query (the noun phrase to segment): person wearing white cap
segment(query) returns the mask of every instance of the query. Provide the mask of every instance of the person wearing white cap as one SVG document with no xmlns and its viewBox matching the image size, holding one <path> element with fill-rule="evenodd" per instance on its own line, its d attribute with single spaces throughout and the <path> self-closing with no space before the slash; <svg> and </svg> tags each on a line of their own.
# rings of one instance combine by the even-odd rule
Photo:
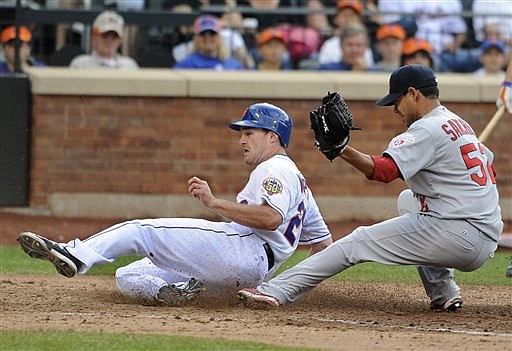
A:
<svg viewBox="0 0 512 351">
<path fill-rule="evenodd" d="M 119 54 L 118 51 L 122 44 L 124 28 L 124 20 L 118 13 L 111 11 L 104 11 L 96 17 L 93 23 L 91 43 L 92 49 L 91 54 L 85 54 L 75 57 L 70 64 L 70 68 L 97 68 L 130 69 L 136 69 L 139 67 L 137 63 L 134 59 Z"/>
</svg>

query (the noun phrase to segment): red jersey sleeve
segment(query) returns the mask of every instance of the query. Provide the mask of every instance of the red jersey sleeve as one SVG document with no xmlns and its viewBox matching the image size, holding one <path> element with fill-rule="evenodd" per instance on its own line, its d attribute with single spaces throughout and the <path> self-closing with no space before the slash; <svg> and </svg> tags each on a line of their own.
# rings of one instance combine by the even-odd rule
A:
<svg viewBox="0 0 512 351">
<path fill-rule="evenodd" d="M 393 159 L 389 157 L 377 156 L 370 155 L 374 163 L 374 172 L 373 176 L 367 178 L 370 180 L 374 180 L 383 182 L 388 183 L 398 178 L 401 178 L 401 174 L 396 164 Z"/>
</svg>

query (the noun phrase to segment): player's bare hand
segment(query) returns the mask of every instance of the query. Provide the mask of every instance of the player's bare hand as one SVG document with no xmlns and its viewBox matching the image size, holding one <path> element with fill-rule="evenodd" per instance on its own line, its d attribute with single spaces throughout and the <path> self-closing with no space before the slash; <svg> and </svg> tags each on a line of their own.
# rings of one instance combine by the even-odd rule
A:
<svg viewBox="0 0 512 351">
<path fill-rule="evenodd" d="M 188 190 L 190 195 L 200 200 L 202 204 L 207 208 L 211 202 L 215 199 L 207 182 L 206 181 L 194 176 L 188 180 Z"/>
</svg>

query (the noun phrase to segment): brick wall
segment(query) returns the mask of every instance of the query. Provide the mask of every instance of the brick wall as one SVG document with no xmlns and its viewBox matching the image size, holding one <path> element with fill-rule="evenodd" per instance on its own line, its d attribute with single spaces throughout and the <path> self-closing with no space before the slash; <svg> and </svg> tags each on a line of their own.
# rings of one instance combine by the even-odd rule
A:
<svg viewBox="0 0 512 351">
<path fill-rule="evenodd" d="M 257 101 L 253 99 L 214 98 L 136 97 L 33 95 L 33 107 L 30 206 L 46 206 L 49 194 L 59 192 L 74 193 L 88 192 L 146 194 L 187 194 L 186 180 L 193 174 L 207 179 L 215 193 L 236 194 L 245 183 L 251 168 L 243 163 L 236 133 L 227 128 L 227 122 L 239 119 L 245 107 Z M 298 164 L 316 196 L 395 196 L 405 185 L 398 180 L 388 185 L 368 181 L 349 165 L 338 162 L 331 164 L 312 147 L 312 133 L 308 125 L 308 111 L 319 102 L 309 100 L 265 99 L 289 111 L 295 122 L 289 153 Z M 364 130 L 352 133 L 351 144 L 365 152 L 378 154 L 385 149 L 390 138 L 404 130 L 401 122 L 390 109 L 375 107 L 371 101 L 350 100 L 357 125 Z M 496 153 L 495 165 L 501 198 L 512 197 L 511 116 L 506 114 L 486 144 Z M 471 123 L 478 135 L 497 108 L 491 103 L 466 103 L 445 103 L 448 107 Z"/>
</svg>

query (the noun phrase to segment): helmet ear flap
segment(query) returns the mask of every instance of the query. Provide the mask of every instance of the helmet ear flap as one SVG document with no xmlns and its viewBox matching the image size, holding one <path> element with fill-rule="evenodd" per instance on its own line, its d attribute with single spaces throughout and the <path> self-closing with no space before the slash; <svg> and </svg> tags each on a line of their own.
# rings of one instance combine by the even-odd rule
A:
<svg viewBox="0 0 512 351">
<path fill-rule="evenodd" d="M 292 121 L 286 112 L 278 107 L 268 103 L 258 103 L 250 106 L 245 110 L 241 121 L 230 123 L 229 128 L 236 130 L 240 130 L 241 127 L 246 127 L 259 128 L 271 131 L 277 134 L 283 147 L 288 147 L 292 128 Z"/>
</svg>

